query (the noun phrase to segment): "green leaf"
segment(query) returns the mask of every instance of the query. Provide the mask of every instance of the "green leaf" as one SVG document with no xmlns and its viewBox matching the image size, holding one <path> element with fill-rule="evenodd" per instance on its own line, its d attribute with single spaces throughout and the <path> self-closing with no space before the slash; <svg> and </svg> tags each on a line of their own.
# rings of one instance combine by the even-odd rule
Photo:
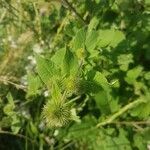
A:
<svg viewBox="0 0 150 150">
<path fill-rule="evenodd" d="M 120 128 L 119 131 L 119 136 L 115 138 L 114 139 L 114 143 L 116 144 L 113 144 L 117 146 L 116 149 L 116 150 L 119 149 L 132 150 L 131 145 L 130 147 L 130 142 L 127 137 L 127 132 L 124 130 Z"/>
<path fill-rule="evenodd" d="M 96 102 L 97 106 L 100 110 L 102 114 L 109 114 L 110 112 L 109 99 L 108 95 L 106 91 L 102 90 L 103 91 L 100 91 L 96 94 L 95 94 L 94 98 Z"/>
<path fill-rule="evenodd" d="M 66 49 L 67 48 L 62 48 L 58 50 L 57 50 L 54 55 L 53 55 L 51 59 L 52 61 L 52 63 L 53 61 L 55 65 L 59 67 L 61 66 L 65 55 Z"/>
<path fill-rule="evenodd" d="M 39 92 L 39 88 L 40 88 L 42 84 L 40 79 L 39 76 L 33 75 L 35 74 L 29 73 L 31 74 L 28 74 L 27 78 L 28 82 L 27 97 L 34 96 L 37 94 L 39 94 L 40 90 Z"/>
<path fill-rule="evenodd" d="M 111 91 L 110 87 L 106 78 L 102 73 L 98 72 L 96 72 L 96 74 L 94 78 L 94 80 L 98 85 L 102 87 L 102 90 L 101 88 L 97 94 L 96 93 L 94 97 L 97 105 L 100 109 L 102 113 L 108 114 L 110 113 L 110 109 L 109 102 L 111 101 L 111 97 L 110 93 Z"/>
<path fill-rule="evenodd" d="M 42 81 L 48 86 L 49 86 L 51 80 L 54 75 L 57 75 L 58 72 L 57 72 L 53 62 L 50 60 L 48 60 L 42 57 L 43 56 L 36 55 L 37 67 L 37 71 Z"/>
<path fill-rule="evenodd" d="M 100 30 L 99 33 L 100 37 L 99 38 L 98 46 L 103 47 L 104 47 L 108 46 L 111 42 L 114 36 L 114 30 Z"/>
<path fill-rule="evenodd" d="M 97 29 L 96 28 L 99 23 L 99 19 L 97 17 L 93 17 L 90 22 L 88 26 L 88 32 L 92 31 L 93 29 Z"/>
<path fill-rule="evenodd" d="M 39 134 L 38 133 L 38 131 L 36 126 L 31 120 L 29 124 L 30 126 L 31 132 L 35 135 Z"/>
<path fill-rule="evenodd" d="M 132 63 L 133 63 L 133 55 L 131 54 L 123 54 L 119 55 L 117 59 L 118 63 L 120 66 L 120 70 L 125 71 L 129 70 L 128 69 L 129 64 Z"/>
<path fill-rule="evenodd" d="M 85 28 L 83 28 L 79 30 L 75 36 L 73 40 L 73 51 L 75 51 L 81 48 L 84 48 L 86 36 L 86 33 Z"/>
<path fill-rule="evenodd" d="M 118 104 L 118 99 L 112 99 L 109 103 L 109 108 L 110 106 L 111 113 L 115 113 L 115 112 L 119 111 L 120 107 L 119 102 Z"/>
<path fill-rule="evenodd" d="M 56 101 L 60 102 L 61 101 L 63 96 L 62 96 L 60 87 L 59 87 L 57 82 L 55 81 L 52 82 L 52 87 L 51 91 L 52 101 L 53 99 L 56 103 Z"/>
<path fill-rule="evenodd" d="M 12 118 L 11 127 L 12 132 L 15 134 L 17 134 L 19 131 L 21 127 L 21 123 L 19 119 L 16 115 L 14 115 L 10 118 Z"/>
<path fill-rule="evenodd" d="M 67 48 L 66 48 L 64 57 L 62 67 L 62 74 L 65 75 L 71 75 L 71 74 L 75 75 L 77 72 L 79 68 L 77 59 L 73 53 Z"/>
<path fill-rule="evenodd" d="M 139 105 L 130 111 L 130 114 L 135 117 L 147 119 L 147 118 L 150 114 L 150 108 L 149 110 L 150 106 L 150 101 L 149 97 L 150 99 L 150 94 L 145 95 L 147 96 L 141 96 L 140 99 L 147 100 L 147 102 L 145 103 L 141 103 L 143 104 Z"/>
<path fill-rule="evenodd" d="M 5 116 L 1 119 L 0 123 L 0 127 L 3 128 L 7 128 L 11 126 L 12 118 L 9 116 Z"/>
<path fill-rule="evenodd" d="M 75 36 L 74 35 L 74 32 L 75 28 L 74 30 L 75 27 L 73 23 L 71 21 L 71 23 L 66 25 L 64 32 L 66 34 L 71 37 Z"/>
<path fill-rule="evenodd" d="M 110 45 L 111 47 L 115 47 L 121 42 L 124 40 L 125 40 L 125 36 L 124 33 L 118 30 L 114 30 L 114 35 L 112 40 L 111 41 Z"/>
<path fill-rule="evenodd" d="M 11 93 L 8 93 L 7 95 L 8 103 L 4 106 L 3 110 L 6 115 L 10 116 L 14 114 L 15 112 L 14 113 L 15 104 L 12 96 Z"/>
<path fill-rule="evenodd" d="M 4 113 L 9 116 L 13 115 L 14 113 L 13 108 L 14 110 L 14 106 L 10 104 L 6 104 L 3 109 Z"/>
<path fill-rule="evenodd" d="M 144 77 L 145 79 L 150 81 L 150 70 L 148 73 L 147 71 L 144 75 Z"/>
<path fill-rule="evenodd" d="M 150 0 L 145 0 L 145 5 L 148 5 L 150 8 Z"/>
<path fill-rule="evenodd" d="M 109 29 L 105 30 L 100 30 L 99 32 L 100 36 L 98 44 L 98 46 L 103 47 L 109 46 L 108 45 L 112 47 L 116 47 L 119 43 L 125 39 L 125 37 L 123 33 L 123 32 L 117 30 L 111 29 L 107 30 Z"/>
<path fill-rule="evenodd" d="M 93 149 L 96 150 L 132 150 L 131 145 L 130 147 L 130 142 L 127 137 L 126 132 L 122 129 L 119 130 L 119 135 L 117 136 L 113 136 L 113 137 L 108 134 L 107 131 L 108 130 L 102 131 L 99 132 L 99 136 L 97 136 L 97 140 L 95 140 L 93 145 L 94 145 Z"/>
<path fill-rule="evenodd" d="M 8 103 L 12 105 L 13 106 L 15 106 L 13 98 L 10 92 L 9 92 L 6 97 L 7 97 Z"/>
<path fill-rule="evenodd" d="M 88 51 L 88 52 L 92 53 L 95 48 L 97 45 L 99 33 L 98 32 L 93 30 L 93 31 L 88 32 L 87 35 L 85 44 Z"/>
<path fill-rule="evenodd" d="M 125 81 L 129 84 L 133 84 L 139 76 L 140 76 L 143 69 L 141 66 L 137 66 L 139 67 L 136 67 L 128 71 L 126 77 L 125 76 Z"/>
<path fill-rule="evenodd" d="M 138 148 L 140 150 L 146 150 L 146 146 L 147 147 L 145 143 L 146 143 L 145 139 L 139 134 L 137 134 L 139 133 L 135 134 L 133 138 L 134 140 L 134 146 Z"/>
<path fill-rule="evenodd" d="M 88 116 L 84 116 L 84 119 L 83 117 L 81 121 L 83 122 L 73 124 L 69 129 L 67 133 L 67 138 L 71 139 L 80 140 L 86 140 L 84 141 L 88 140 L 87 141 L 91 139 L 93 138 L 91 137 L 95 138 L 95 136 L 93 136 L 97 133 L 94 131 L 96 131 L 94 127 L 92 130 L 92 126 L 93 128 L 96 124 L 96 119 L 92 116 L 86 115 Z M 82 133 L 81 135 L 81 131 L 83 131 Z"/>
<path fill-rule="evenodd" d="M 94 81 L 100 85 L 105 91 L 109 91 L 110 87 L 108 82 L 106 78 L 102 73 L 98 72 L 96 72 L 94 79 Z"/>
<path fill-rule="evenodd" d="M 139 99 L 147 101 L 146 102 L 138 106 L 133 109 L 132 108 L 131 115 L 134 116 L 138 116 L 140 118 L 147 118 L 150 114 L 150 108 L 149 110 L 150 106 L 150 101 L 149 97 L 150 99 L 150 94 L 148 90 L 145 94 L 146 95 L 142 95 Z"/>
</svg>

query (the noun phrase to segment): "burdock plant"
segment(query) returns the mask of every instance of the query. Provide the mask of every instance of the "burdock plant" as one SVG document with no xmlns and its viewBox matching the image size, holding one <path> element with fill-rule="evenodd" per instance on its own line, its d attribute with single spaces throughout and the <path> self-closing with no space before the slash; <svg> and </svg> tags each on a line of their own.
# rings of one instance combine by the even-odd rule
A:
<svg viewBox="0 0 150 150">
<path fill-rule="evenodd" d="M 58 101 L 56 102 L 53 100 L 49 100 L 45 105 L 43 108 L 43 113 L 42 111 L 43 119 L 44 117 L 46 123 L 48 127 L 61 127 L 66 124 L 68 123 L 71 118 L 71 110 L 70 112 L 71 108 L 70 105 L 62 101 Z"/>
</svg>

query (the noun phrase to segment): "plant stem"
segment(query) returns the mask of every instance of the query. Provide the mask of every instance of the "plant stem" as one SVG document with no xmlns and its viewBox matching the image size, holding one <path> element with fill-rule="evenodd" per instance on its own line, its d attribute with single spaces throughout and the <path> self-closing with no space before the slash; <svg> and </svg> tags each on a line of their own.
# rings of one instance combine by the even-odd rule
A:
<svg viewBox="0 0 150 150">
<path fill-rule="evenodd" d="M 82 17 L 76 10 L 70 3 L 70 2 L 67 1 L 69 0 L 62 0 L 62 2 L 63 2 L 67 5 L 70 10 L 74 12 L 77 17 L 86 25 L 87 23 L 86 22 Z"/>
<path fill-rule="evenodd" d="M 14 86 L 18 89 L 20 89 L 26 91 L 27 88 L 23 85 L 18 84 L 13 82 L 8 79 L 4 78 L 6 77 L 0 76 L 0 82 L 2 82 L 4 84 L 10 84 Z"/>
<path fill-rule="evenodd" d="M 112 124 L 125 125 L 130 125 L 134 124 L 139 125 L 150 125 L 150 121 L 114 121 L 110 123 Z"/>
<path fill-rule="evenodd" d="M 78 96 L 65 103 L 67 105 L 74 102 L 80 98 L 82 96 Z"/>
<path fill-rule="evenodd" d="M 140 99 L 135 101 L 134 101 L 125 106 L 118 111 L 118 112 L 111 116 L 109 118 L 102 122 L 98 123 L 96 127 L 98 128 L 102 126 L 104 126 L 108 124 L 110 124 L 117 118 L 127 111 L 142 103 L 146 102 L 146 101 L 142 99 L 143 100 Z"/>
</svg>

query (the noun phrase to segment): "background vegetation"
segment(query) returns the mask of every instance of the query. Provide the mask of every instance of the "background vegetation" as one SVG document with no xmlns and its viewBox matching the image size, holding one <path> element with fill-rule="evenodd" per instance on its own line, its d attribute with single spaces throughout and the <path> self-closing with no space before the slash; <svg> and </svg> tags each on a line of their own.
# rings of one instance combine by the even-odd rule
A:
<svg viewBox="0 0 150 150">
<path fill-rule="evenodd" d="M 143 150 L 150 149 L 150 43 L 150 0 L 61 0 L 0 0 L 0 150 L 30 150 L 34 149 L 45 150 L 49 149 L 56 150 Z"/>
</svg>

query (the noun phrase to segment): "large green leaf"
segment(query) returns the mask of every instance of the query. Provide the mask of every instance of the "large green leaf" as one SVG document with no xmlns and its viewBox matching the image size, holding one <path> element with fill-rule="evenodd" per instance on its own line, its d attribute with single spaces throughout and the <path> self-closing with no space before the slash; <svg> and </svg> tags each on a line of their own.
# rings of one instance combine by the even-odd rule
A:
<svg viewBox="0 0 150 150">
<path fill-rule="evenodd" d="M 52 100 L 54 100 L 56 102 L 61 102 L 59 101 L 64 100 L 62 99 L 63 97 L 61 93 L 61 90 L 57 82 L 58 81 L 53 81 L 52 83 L 52 87 L 51 92 Z"/>
<path fill-rule="evenodd" d="M 93 30 L 93 31 L 88 32 L 87 35 L 85 44 L 88 51 L 88 52 L 92 53 L 95 48 L 97 45 L 99 33 L 98 32 Z"/>
<path fill-rule="evenodd" d="M 64 57 L 66 50 L 66 48 L 62 48 L 58 50 L 57 50 L 54 55 L 53 55 L 51 59 L 54 63 L 56 66 L 61 67 Z"/>
<path fill-rule="evenodd" d="M 27 77 L 28 83 L 27 95 L 28 97 L 31 96 L 36 96 L 34 95 L 39 94 L 39 88 L 40 88 L 42 84 L 40 79 L 39 76 L 33 75 L 35 74 L 30 73 L 30 75 L 29 73 Z"/>
<path fill-rule="evenodd" d="M 109 96 L 106 91 L 103 90 L 99 91 L 96 95 L 95 93 L 95 97 L 94 97 L 98 108 L 99 108 L 102 114 L 109 114 L 110 112 L 109 99 L 108 95 Z"/>
<path fill-rule="evenodd" d="M 100 47 L 105 47 L 107 46 L 116 47 L 119 43 L 125 39 L 125 34 L 124 36 L 123 32 L 117 30 L 111 29 L 108 29 L 104 30 L 100 30 L 99 33 L 100 35 L 98 45 Z"/>
<path fill-rule="evenodd" d="M 12 117 L 11 115 L 12 120 L 11 125 L 11 129 L 14 134 L 17 134 L 19 131 L 21 127 L 21 122 L 18 116 L 17 115 L 13 115 Z"/>
<path fill-rule="evenodd" d="M 105 91 L 109 91 L 110 89 L 109 83 L 108 82 L 105 76 L 103 76 L 105 75 L 99 72 L 96 72 L 94 79 L 94 81 L 102 87 Z"/>
<path fill-rule="evenodd" d="M 97 140 L 95 141 L 94 148 L 92 149 L 97 150 L 130 150 L 132 149 L 130 145 L 130 142 L 127 137 L 126 132 L 122 129 L 119 130 L 119 135 L 117 136 L 113 136 L 113 137 L 108 134 L 106 129 L 103 133 L 102 130 L 100 133 L 99 131 L 99 136 L 97 136 Z"/>
<path fill-rule="evenodd" d="M 148 92 L 145 96 L 141 96 L 140 99 L 144 100 L 148 100 L 147 101 L 146 103 L 142 103 L 142 104 L 136 107 L 130 111 L 130 114 L 135 117 L 142 118 L 146 119 L 147 118 L 150 116 L 150 95 Z"/>
<path fill-rule="evenodd" d="M 86 37 L 86 33 L 85 28 L 83 28 L 79 30 L 75 36 L 73 40 L 73 51 L 75 51 L 81 48 L 84 48 Z"/>
<path fill-rule="evenodd" d="M 67 48 L 65 49 L 65 53 L 62 64 L 62 74 L 65 75 L 69 75 L 74 74 L 72 75 L 76 74 L 79 68 L 78 63 L 78 61 L 74 54 Z"/>
<path fill-rule="evenodd" d="M 136 67 L 128 71 L 126 77 L 125 76 L 125 81 L 129 84 L 133 84 L 139 76 L 140 76 L 143 69 L 141 66 L 137 66 L 139 67 Z"/>
<path fill-rule="evenodd" d="M 101 88 L 98 93 L 96 93 L 94 97 L 95 97 L 95 100 L 97 105 L 100 109 L 102 113 L 108 114 L 110 113 L 110 109 L 109 102 L 111 101 L 111 97 L 110 92 L 111 91 L 110 87 L 106 78 L 102 73 L 98 72 L 97 72 L 94 78 L 94 80 Z"/>
<path fill-rule="evenodd" d="M 42 81 L 48 86 L 49 86 L 50 81 L 55 74 L 56 76 L 58 72 L 57 71 L 55 67 L 53 62 L 50 60 L 43 58 L 42 56 L 36 55 L 37 67 L 37 71 Z"/>
<path fill-rule="evenodd" d="M 89 140 L 93 140 L 92 138 L 96 139 L 95 138 L 95 134 L 98 132 L 96 132 L 96 128 L 91 129 L 93 128 L 91 127 L 95 127 L 96 123 L 96 121 L 95 117 L 88 115 L 86 117 L 85 115 L 83 119 L 82 117 L 82 122 L 73 124 L 69 129 L 67 133 L 67 137 L 71 139 L 74 139 L 78 141 L 79 140 L 83 140 L 87 141 Z M 81 133 L 82 131 L 82 135 Z"/>
<path fill-rule="evenodd" d="M 93 17 L 90 22 L 88 26 L 88 32 L 92 31 L 94 28 L 94 31 L 99 23 L 99 21 L 97 17 Z"/>
<path fill-rule="evenodd" d="M 134 140 L 134 146 L 138 148 L 140 150 L 145 150 L 147 146 L 146 146 L 145 142 L 146 144 L 146 139 L 145 141 L 144 137 L 141 137 L 143 136 L 138 133 L 136 133 L 133 138 Z"/>
<path fill-rule="evenodd" d="M 118 56 L 117 59 L 118 63 L 120 67 L 120 70 L 125 71 L 129 70 L 128 69 L 129 64 L 132 63 L 133 63 L 133 55 L 131 54 L 122 54 Z"/>
</svg>

